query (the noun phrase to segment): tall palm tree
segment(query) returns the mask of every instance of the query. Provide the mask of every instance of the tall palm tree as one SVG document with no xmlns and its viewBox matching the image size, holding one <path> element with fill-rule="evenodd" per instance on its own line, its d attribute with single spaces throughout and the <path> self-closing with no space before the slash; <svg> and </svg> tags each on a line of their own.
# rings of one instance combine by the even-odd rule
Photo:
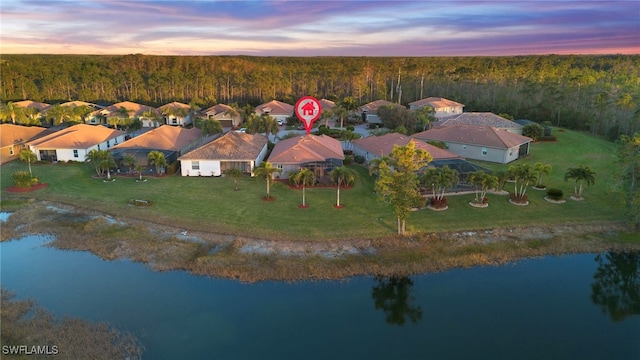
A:
<svg viewBox="0 0 640 360">
<path fill-rule="evenodd" d="M 499 183 L 498 177 L 490 174 L 483 171 L 477 171 L 470 174 L 469 178 L 469 182 L 476 187 L 475 194 L 475 203 L 481 203 L 486 196 L 487 191 L 490 189 L 494 189 L 498 187 Z"/>
<path fill-rule="evenodd" d="M 0 119 L 4 121 L 11 120 L 13 124 L 25 117 L 23 108 L 17 105 L 13 102 L 9 102 L 1 106 L 0 107 Z"/>
<path fill-rule="evenodd" d="M 86 118 L 88 114 L 94 111 L 95 110 L 91 107 L 86 105 L 83 105 L 72 108 L 71 115 L 71 119 L 75 122 L 79 122 L 86 123 Z"/>
<path fill-rule="evenodd" d="M 46 111 L 46 118 L 51 121 L 52 125 L 56 126 L 68 121 L 72 120 L 72 111 L 70 107 L 66 106 L 61 106 L 60 104 L 56 104 Z"/>
<path fill-rule="evenodd" d="M 271 182 L 275 173 L 279 173 L 282 171 L 274 166 L 269 162 L 262 162 L 259 166 L 254 169 L 254 174 L 258 177 L 265 178 L 266 182 L 267 195 L 266 199 L 271 199 L 270 188 Z"/>
<path fill-rule="evenodd" d="M 306 208 L 306 186 L 310 186 L 314 184 L 316 180 L 315 176 L 313 172 L 307 168 L 302 168 L 292 176 L 291 179 L 296 186 L 302 185 L 302 195 L 303 193 L 302 202 L 302 206 Z"/>
<path fill-rule="evenodd" d="M 536 162 L 534 166 L 534 171 L 536 175 L 536 188 L 542 188 L 544 187 L 543 182 L 543 176 L 549 176 L 552 170 L 552 166 L 549 164 L 544 164 L 540 162 Z"/>
<path fill-rule="evenodd" d="M 434 198 L 438 201 L 444 200 L 444 195 L 448 189 L 458 184 L 460 180 L 458 171 L 447 166 L 436 168 L 432 168 L 427 170 L 422 179 L 423 183 L 431 186 Z"/>
<path fill-rule="evenodd" d="M 148 159 L 150 164 L 155 166 L 156 171 L 157 175 L 161 175 L 161 172 L 164 167 L 168 164 L 163 153 L 159 151 L 151 151 L 148 155 Z"/>
<path fill-rule="evenodd" d="M 34 153 L 29 149 L 24 149 L 20 152 L 19 156 L 20 160 L 24 162 L 27 162 L 28 164 L 29 173 L 31 174 L 31 177 L 33 177 L 31 165 L 31 163 L 37 161 L 37 155 Z"/>
<path fill-rule="evenodd" d="M 224 175 L 232 178 L 234 182 L 234 191 L 238 191 L 239 190 L 238 185 L 238 179 L 245 175 L 243 173 L 240 169 L 234 168 L 230 168 L 226 170 L 225 169 Z"/>
<path fill-rule="evenodd" d="M 519 199 L 524 199 L 526 194 L 526 190 L 530 183 L 536 181 L 536 175 L 533 169 L 529 164 L 518 164 L 509 166 L 507 173 L 510 178 L 514 180 L 514 196 Z"/>
<path fill-rule="evenodd" d="M 25 125 L 42 125 L 41 119 L 42 115 L 41 111 L 37 108 L 32 107 L 28 107 L 23 109 L 25 118 L 24 121 Z"/>
<path fill-rule="evenodd" d="M 85 157 L 85 162 L 91 163 L 94 167 L 98 176 L 103 176 L 104 172 L 102 165 L 103 160 L 107 157 L 108 151 L 106 150 L 99 150 L 93 149 L 87 153 Z"/>
<path fill-rule="evenodd" d="M 341 207 L 340 202 L 340 191 L 341 185 L 347 185 L 351 184 L 355 181 L 356 173 L 353 169 L 344 166 L 340 166 L 342 167 L 337 167 L 331 170 L 329 174 L 332 181 L 337 184 L 337 198 L 336 207 Z"/>
<path fill-rule="evenodd" d="M 104 170 L 102 171 L 106 171 L 108 181 L 109 180 L 111 180 L 111 174 L 110 169 L 116 166 L 118 166 L 117 165 L 113 156 L 111 152 L 104 150 L 105 152 L 104 156 L 100 162 L 100 167 Z"/>
<path fill-rule="evenodd" d="M 564 178 L 566 182 L 570 179 L 574 179 L 575 183 L 574 188 L 574 197 L 580 199 L 582 198 L 585 183 L 588 186 L 595 183 L 595 177 L 596 173 L 590 168 L 581 164 L 578 168 L 569 168 L 566 173 Z"/>
</svg>

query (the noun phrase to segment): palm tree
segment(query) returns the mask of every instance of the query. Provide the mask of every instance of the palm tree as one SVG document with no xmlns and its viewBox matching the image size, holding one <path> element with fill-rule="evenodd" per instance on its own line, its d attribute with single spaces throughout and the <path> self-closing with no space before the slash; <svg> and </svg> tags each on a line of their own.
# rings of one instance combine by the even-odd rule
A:
<svg viewBox="0 0 640 360">
<path fill-rule="evenodd" d="M 541 189 L 546 187 L 543 184 L 543 177 L 544 175 L 549 176 L 551 172 L 552 168 L 552 166 L 548 164 L 544 164 L 540 162 L 536 162 L 534 166 L 534 172 L 536 175 L 536 186 L 534 187 Z"/>
<path fill-rule="evenodd" d="M 128 167 L 130 172 L 131 170 L 134 166 L 135 162 L 135 158 L 131 155 L 125 155 L 122 159 L 121 161 L 122 165 Z"/>
<path fill-rule="evenodd" d="M 11 120 L 13 124 L 25 117 L 23 108 L 17 105 L 13 102 L 8 102 L 7 104 L 0 106 L 0 119 L 4 121 Z"/>
<path fill-rule="evenodd" d="M 254 173 L 257 177 L 265 178 L 267 186 L 267 194 L 266 199 L 271 199 L 270 189 L 270 185 L 272 180 L 275 173 L 281 173 L 281 170 L 274 166 L 269 162 L 262 162 L 259 166 L 255 168 Z"/>
<path fill-rule="evenodd" d="M 141 181 L 143 180 L 142 173 L 143 169 L 144 169 L 142 165 L 137 165 L 136 164 L 135 169 L 138 172 L 139 176 L 139 181 Z"/>
<path fill-rule="evenodd" d="M 25 118 L 24 120 L 24 124 L 27 125 L 42 125 L 41 118 L 42 115 L 41 112 L 38 108 L 30 107 L 28 107 L 23 109 Z"/>
<path fill-rule="evenodd" d="M 200 123 L 200 127 L 204 136 L 207 136 L 213 134 L 218 134 L 223 132 L 223 128 L 221 122 L 215 119 L 203 119 L 203 120 L 198 123 Z"/>
<path fill-rule="evenodd" d="M 83 105 L 72 108 L 71 113 L 71 119 L 75 122 L 80 122 L 85 123 L 86 121 L 86 116 L 90 113 L 94 111 L 94 109 L 89 106 L 85 105 Z"/>
<path fill-rule="evenodd" d="M 72 111 L 70 107 L 64 106 L 59 105 L 61 104 L 56 104 L 46 111 L 46 118 L 51 121 L 52 125 L 56 126 L 68 121 L 72 120 Z"/>
<path fill-rule="evenodd" d="M 477 171 L 470 174 L 469 178 L 469 182 L 476 187 L 475 196 L 475 203 L 482 203 L 485 197 L 488 190 L 499 186 L 499 182 L 498 177 L 487 173 L 482 171 Z"/>
<path fill-rule="evenodd" d="M 574 197 L 581 200 L 583 192 L 585 183 L 588 186 L 595 183 L 595 177 L 596 173 L 586 166 L 582 165 L 576 168 L 569 168 L 566 173 L 564 178 L 566 182 L 570 179 L 575 179 L 574 192 Z"/>
<path fill-rule="evenodd" d="M 278 135 L 277 134 L 280 129 L 276 119 L 269 115 L 262 115 L 260 118 L 261 128 L 264 132 L 267 138 L 269 138 L 270 134 Z"/>
<path fill-rule="evenodd" d="M 331 170 L 329 174 L 332 182 L 337 183 L 337 199 L 336 206 L 337 208 L 341 207 L 340 202 L 340 189 L 341 185 L 347 185 L 351 184 L 355 181 L 356 173 L 353 169 L 344 166 L 340 166 L 342 167 L 337 167 Z"/>
<path fill-rule="evenodd" d="M 106 150 L 99 150 L 93 149 L 86 154 L 85 158 L 85 162 L 91 163 L 94 167 L 98 176 L 102 176 L 104 173 L 102 165 L 103 160 L 107 157 L 108 151 Z"/>
<path fill-rule="evenodd" d="M 460 180 L 458 171 L 445 166 L 444 167 L 428 169 L 424 175 L 422 181 L 424 184 L 431 185 L 434 198 L 437 201 L 442 201 L 447 190 L 458 184 Z"/>
<path fill-rule="evenodd" d="M 166 166 L 167 166 L 167 161 L 163 153 L 159 151 L 151 151 L 148 155 L 148 159 L 150 164 L 155 166 L 157 175 L 161 175 L 162 168 Z"/>
<path fill-rule="evenodd" d="M 28 164 L 29 172 L 31 175 L 31 177 L 33 177 L 31 165 L 31 163 L 37 161 L 37 155 L 30 150 L 28 149 L 23 149 L 20 153 L 19 157 L 21 161 L 29 163 Z"/>
<path fill-rule="evenodd" d="M 530 165 L 526 164 L 510 165 L 507 171 L 508 176 L 514 180 L 514 196 L 516 200 L 522 202 L 526 200 L 526 192 L 528 185 L 536 180 L 536 175 L 533 169 Z"/>
<path fill-rule="evenodd" d="M 102 151 L 106 151 L 105 152 L 104 156 L 100 162 L 100 166 L 103 170 L 104 172 L 106 169 L 107 179 L 111 181 L 111 176 L 110 169 L 113 167 L 117 166 L 117 165 L 113 156 L 112 153 L 105 150 Z"/>
<path fill-rule="evenodd" d="M 234 191 L 238 191 L 239 190 L 238 185 L 238 179 L 242 177 L 244 175 L 242 171 L 240 169 L 234 168 L 230 168 L 224 171 L 225 176 L 228 176 L 232 178 L 234 182 Z"/>
<path fill-rule="evenodd" d="M 295 172 L 291 178 L 292 182 L 297 186 L 302 185 L 302 191 L 303 196 L 302 199 L 302 207 L 306 207 L 306 186 L 310 186 L 314 184 L 316 180 L 315 176 L 313 172 L 307 168 L 302 168 L 297 172 Z"/>
</svg>

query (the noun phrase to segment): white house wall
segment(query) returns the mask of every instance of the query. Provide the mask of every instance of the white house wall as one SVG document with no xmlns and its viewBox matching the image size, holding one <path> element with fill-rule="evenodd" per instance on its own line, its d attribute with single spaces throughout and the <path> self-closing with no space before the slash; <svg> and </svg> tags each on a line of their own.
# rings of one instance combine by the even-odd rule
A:
<svg viewBox="0 0 640 360">
<path fill-rule="evenodd" d="M 505 149 L 478 146 L 454 143 L 447 143 L 448 147 L 447 150 L 453 153 L 461 156 L 467 159 L 471 159 L 480 160 L 498 163 L 504 163 L 508 162 L 505 153 Z M 515 152 L 516 160 L 517 158 L 517 147 Z M 486 149 L 486 155 L 482 153 Z"/>
<path fill-rule="evenodd" d="M 216 160 L 180 160 L 181 166 L 181 176 L 221 176 L 220 161 Z M 194 161 L 199 161 L 199 169 L 194 170 L 192 167 Z"/>
</svg>

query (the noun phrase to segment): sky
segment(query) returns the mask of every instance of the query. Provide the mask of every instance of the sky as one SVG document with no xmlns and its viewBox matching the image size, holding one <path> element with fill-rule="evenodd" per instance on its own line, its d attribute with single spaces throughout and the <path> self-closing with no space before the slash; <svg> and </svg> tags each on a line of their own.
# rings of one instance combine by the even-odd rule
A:
<svg viewBox="0 0 640 360">
<path fill-rule="evenodd" d="M 491 56 L 545 54 L 640 54 L 640 0 L 590 0 L 584 1 L 542 0 L 528 1 L 510 0 L 394 1 L 323 0 L 317 1 L 258 1 L 98 0 L 94 1 L 38 0 L 0 0 L 0 54 L 117 54 L 182 55 L 322 56 Z"/>
</svg>

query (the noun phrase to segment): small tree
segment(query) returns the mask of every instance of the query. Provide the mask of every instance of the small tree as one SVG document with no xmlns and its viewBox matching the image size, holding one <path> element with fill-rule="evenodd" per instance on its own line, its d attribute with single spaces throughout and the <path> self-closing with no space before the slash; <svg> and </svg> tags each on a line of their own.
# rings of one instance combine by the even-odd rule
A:
<svg viewBox="0 0 640 360">
<path fill-rule="evenodd" d="M 552 170 L 552 166 L 548 164 L 544 164 L 540 162 L 537 162 L 534 166 L 533 170 L 536 176 L 536 188 L 543 189 L 547 187 L 543 185 L 543 176 L 548 176 L 550 175 Z"/>
<path fill-rule="evenodd" d="M 532 138 L 534 142 L 540 139 L 544 134 L 544 130 L 541 125 L 540 126 L 538 123 L 528 124 L 523 127 L 522 134 L 525 136 Z"/>
<path fill-rule="evenodd" d="M 575 182 L 574 189 L 574 197 L 577 199 L 582 199 L 583 192 L 585 183 L 588 186 L 595 183 L 595 177 L 596 173 L 586 166 L 582 165 L 576 168 L 569 168 L 565 174 L 565 182 L 572 178 Z"/>
<path fill-rule="evenodd" d="M 86 154 L 85 161 L 90 163 L 94 167 L 96 172 L 99 177 L 102 177 L 104 174 L 103 160 L 107 157 L 109 151 L 105 150 L 99 150 L 93 149 Z"/>
<path fill-rule="evenodd" d="M 451 169 L 447 165 L 439 168 L 432 168 L 427 170 L 421 179 L 422 183 L 432 188 L 433 198 L 435 203 L 438 204 L 443 202 L 446 191 L 459 183 L 459 174 L 455 169 Z"/>
<path fill-rule="evenodd" d="M 469 178 L 469 182 L 475 186 L 475 202 L 479 204 L 484 202 L 486 195 L 487 191 L 493 188 L 497 188 L 499 185 L 498 177 L 487 173 L 483 171 L 477 171 L 470 174 Z"/>
<path fill-rule="evenodd" d="M 162 173 L 162 169 L 169 164 L 167 162 L 163 153 L 159 151 L 151 151 L 148 155 L 148 159 L 150 164 L 154 166 L 155 166 L 156 172 L 159 175 L 163 174 Z"/>
<path fill-rule="evenodd" d="M 238 179 L 245 175 L 243 174 L 244 173 L 240 170 L 236 168 L 230 168 L 226 170 L 225 170 L 224 174 L 229 177 L 233 179 L 234 183 L 234 191 L 238 191 L 239 190 L 238 185 Z"/>
<path fill-rule="evenodd" d="M 526 202 L 526 190 L 530 183 L 535 181 L 536 177 L 534 172 L 530 165 L 526 164 L 520 164 L 516 165 L 513 165 L 508 168 L 507 173 L 508 177 L 514 180 L 514 188 L 513 201 L 522 203 Z"/>
<path fill-rule="evenodd" d="M 315 176 L 313 172 L 307 168 L 302 168 L 291 175 L 290 180 L 297 186 L 302 185 L 302 195 L 303 193 L 302 202 L 302 206 L 306 208 L 306 196 L 305 192 L 306 190 L 306 186 L 310 186 L 314 184 L 316 180 Z"/>
<path fill-rule="evenodd" d="M 130 172 L 133 168 L 135 163 L 135 158 L 131 155 L 125 155 L 121 160 L 122 165 L 128 167 Z"/>
<path fill-rule="evenodd" d="M 271 199 L 270 188 L 271 182 L 275 173 L 279 173 L 282 171 L 276 167 L 274 167 L 271 163 L 267 162 L 262 162 L 259 166 L 255 168 L 254 172 L 257 177 L 266 179 L 266 186 L 267 194 L 266 199 Z"/>
<path fill-rule="evenodd" d="M 356 176 L 356 172 L 352 169 L 343 166 L 337 167 L 331 170 L 329 174 L 332 181 L 337 184 L 337 198 L 336 207 L 341 207 L 340 202 L 340 191 L 341 185 L 347 185 L 352 184 L 355 180 Z"/>
<path fill-rule="evenodd" d="M 103 172 L 106 172 L 108 181 L 109 180 L 111 180 L 111 174 L 110 169 L 113 167 L 117 166 L 117 165 L 113 156 L 111 153 L 105 150 L 106 153 L 100 162 L 100 163 L 101 168 L 102 166 Z"/>
<path fill-rule="evenodd" d="M 34 153 L 29 149 L 22 149 L 19 156 L 21 161 L 26 162 L 28 163 L 28 167 L 31 177 L 33 177 L 32 169 L 31 167 L 31 163 L 37 161 L 37 157 L 35 153 Z"/>
</svg>

